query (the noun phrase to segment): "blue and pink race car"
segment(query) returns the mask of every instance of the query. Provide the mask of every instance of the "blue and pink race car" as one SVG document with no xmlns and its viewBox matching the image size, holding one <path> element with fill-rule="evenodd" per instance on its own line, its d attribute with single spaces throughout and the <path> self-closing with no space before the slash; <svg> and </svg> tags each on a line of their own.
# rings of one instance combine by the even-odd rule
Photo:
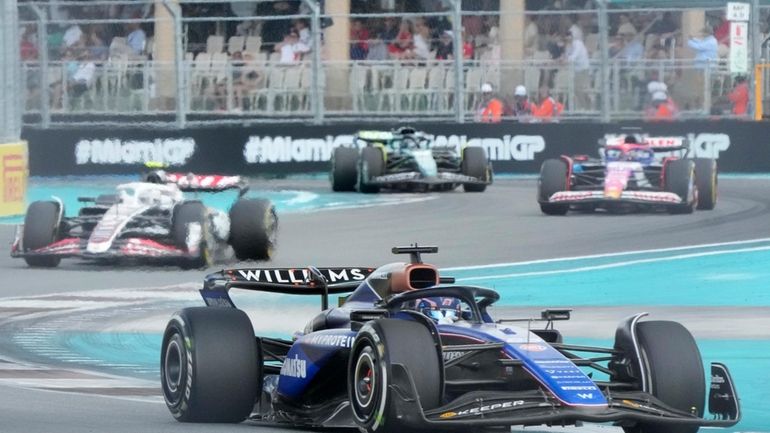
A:
<svg viewBox="0 0 770 433">
<path fill-rule="evenodd" d="M 717 160 L 706 158 L 690 158 L 687 140 L 680 137 L 650 137 L 640 134 L 627 134 L 600 141 L 598 158 L 581 155 L 569 156 L 563 155 L 557 159 L 548 159 L 542 163 L 538 185 L 538 202 L 543 213 L 550 215 L 565 215 L 570 209 L 588 211 L 599 209 L 611 211 L 622 211 L 646 209 L 664 209 L 671 213 L 692 213 L 695 209 L 710 210 L 715 207 L 717 199 Z"/>
<path fill-rule="evenodd" d="M 410 260 L 372 268 L 271 268 L 223 270 L 206 276 L 201 293 L 208 307 L 184 308 L 171 318 L 164 333 L 161 357 L 161 380 L 166 403 L 173 416 L 181 422 L 240 422 L 248 419 L 306 427 L 356 427 L 365 432 L 398 432 L 451 429 L 466 431 L 478 428 L 519 425 L 579 425 L 584 422 L 611 423 L 635 433 L 695 433 L 701 426 L 726 427 L 736 425 L 741 416 L 736 392 L 727 366 L 711 363 L 709 391 L 700 354 L 692 336 L 679 322 L 643 320 L 646 313 L 634 315 L 618 324 L 613 347 L 589 347 L 565 343 L 553 322 L 570 318 L 570 310 L 545 310 L 539 319 L 494 319 L 488 309 L 500 296 L 491 289 L 454 284 L 452 277 L 440 276 L 436 267 L 421 261 L 421 254 L 438 252 L 436 247 L 394 247 L 395 254 L 410 254 Z M 323 310 L 289 340 L 256 335 L 247 314 L 235 307 L 227 291 L 233 288 L 293 295 L 320 295 Z M 339 293 L 339 307 L 328 308 L 328 297 Z"/>
</svg>

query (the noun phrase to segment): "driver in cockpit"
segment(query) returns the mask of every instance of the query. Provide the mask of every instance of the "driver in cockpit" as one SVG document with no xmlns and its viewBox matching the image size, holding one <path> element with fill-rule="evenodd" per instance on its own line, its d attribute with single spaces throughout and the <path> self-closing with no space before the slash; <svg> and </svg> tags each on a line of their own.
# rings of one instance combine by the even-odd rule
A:
<svg viewBox="0 0 770 433">
<path fill-rule="evenodd" d="M 439 297 L 435 298 L 424 298 L 417 301 L 416 310 L 430 318 L 438 324 L 452 324 L 463 319 L 462 303 L 458 298 L 448 297 Z"/>
</svg>

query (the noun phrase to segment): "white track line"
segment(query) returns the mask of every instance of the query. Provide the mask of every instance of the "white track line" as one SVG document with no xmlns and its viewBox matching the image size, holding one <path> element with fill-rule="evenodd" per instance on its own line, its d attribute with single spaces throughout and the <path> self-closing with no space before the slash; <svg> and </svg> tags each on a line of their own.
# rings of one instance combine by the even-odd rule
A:
<svg viewBox="0 0 770 433">
<path fill-rule="evenodd" d="M 614 268 L 627 266 L 665 261 L 679 260 L 698 257 L 733 254 L 748 252 L 763 251 L 770 250 L 770 246 L 727 250 L 713 251 L 652 258 L 634 260 L 598 265 L 566 269 L 517 273 L 512 273 L 496 275 L 473 277 L 457 278 L 456 281 L 470 281 L 489 280 L 532 276 L 549 275 L 582 272 Z"/>
<path fill-rule="evenodd" d="M 487 269 L 502 267 L 508 267 L 567 261 L 575 261 L 580 260 L 623 256 L 640 254 L 659 253 L 678 251 L 726 246 L 751 244 L 755 243 L 770 242 L 770 238 L 760 238 L 756 239 L 694 245 L 654 249 L 638 250 L 610 253 L 606 253 L 590 255 L 565 257 L 559 258 L 530 260 L 528 261 L 512 262 L 483 265 L 477 265 L 441 268 L 445 271 Z"/>
</svg>

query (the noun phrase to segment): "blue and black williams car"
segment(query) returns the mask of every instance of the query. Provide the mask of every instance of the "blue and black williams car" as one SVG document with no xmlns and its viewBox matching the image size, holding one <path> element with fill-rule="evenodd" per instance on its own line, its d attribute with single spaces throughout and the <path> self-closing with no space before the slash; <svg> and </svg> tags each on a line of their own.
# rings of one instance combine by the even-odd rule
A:
<svg viewBox="0 0 770 433">
<path fill-rule="evenodd" d="M 454 284 L 454 278 L 440 276 L 436 267 L 422 262 L 421 254 L 438 252 L 436 247 L 394 247 L 393 253 L 410 255 L 409 262 L 392 263 L 376 268 L 259 268 L 225 270 L 207 275 L 201 293 L 208 307 L 182 309 L 169 320 L 163 339 L 161 357 L 161 382 L 167 406 L 176 419 L 183 422 L 241 422 L 247 419 L 305 427 L 357 427 L 364 432 L 397 432 L 522 425 L 579 425 L 584 422 L 611 423 L 630 433 L 695 433 L 701 426 L 730 427 L 741 419 L 737 393 L 727 367 L 712 362 L 708 395 L 701 356 L 692 335 L 678 322 L 642 320 L 646 313 L 637 314 L 619 323 L 612 348 L 566 345 L 553 322 L 570 318 L 570 310 L 544 310 L 540 319 L 493 320 L 487 309 L 500 297 L 494 290 Z M 256 336 L 247 314 L 235 307 L 227 291 L 232 288 L 285 294 L 321 296 L 322 311 L 290 340 Z M 340 294 L 339 307 L 328 309 L 328 297 Z"/>
</svg>

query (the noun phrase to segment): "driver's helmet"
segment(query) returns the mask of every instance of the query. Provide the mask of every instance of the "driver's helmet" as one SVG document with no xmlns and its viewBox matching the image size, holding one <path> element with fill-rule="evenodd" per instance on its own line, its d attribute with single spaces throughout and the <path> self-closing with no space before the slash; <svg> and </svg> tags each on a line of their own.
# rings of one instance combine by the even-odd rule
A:
<svg viewBox="0 0 770 433">
<path fill-rule="evenodd" d="M 639 143 L 637 137 L 634 135 L 630 134 L 625 136 L 624 141 L 625 144 L 637 144 Z"/>
<path fill-rule="evenodd" d="M 634 162 L 638 162 L 644 165 L 650 165 L 654 160 L 654 153 L 647 145 L 634 143 L 630 143 L 626 142 L 621 145 L 613 146 L 608 147 L 605 151 L 605 158 L 607 162 L 623 161 Z"/>
<path fill-rule="evenodd" d="M 152 170 L 144 175 L 143 181 L 148 183 L 165 184 L 166 182 L 166 174 L 164 170 Z"/>
<path fill-rule="evenodd" d="M 418 311 L 440 324 L 450 324 L 462 319 L 461 301 L 457 298 L 449 297 L 437 297 L 435 298 L 424 298 L 419 300 L 416 307 Z"/>
</svg>

